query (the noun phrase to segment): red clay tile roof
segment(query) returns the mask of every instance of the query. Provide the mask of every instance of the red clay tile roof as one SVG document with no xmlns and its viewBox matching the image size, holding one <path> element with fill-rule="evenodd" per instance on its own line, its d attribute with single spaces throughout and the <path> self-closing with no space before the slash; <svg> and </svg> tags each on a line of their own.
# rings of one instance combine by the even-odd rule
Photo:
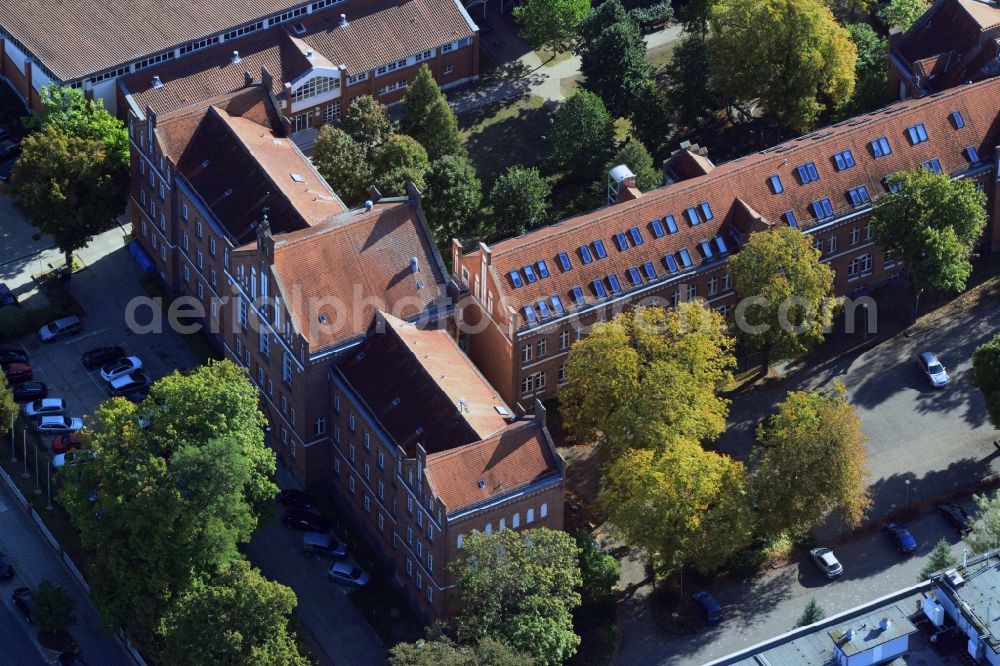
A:
<svg viewBox="0 0 1000 666">
<path fill-rule="evenodd" d="M 723 235 L 729 244 L 736 214 L 746 205 L 772 224 L 786 224 L 785 211 L 793 211 L 800 228 L 807 229 L 821 223 L 812 212 L 811 203 L 827 197 L 837 217 L 855 210 L 847 191 L 863 184 L 873 199 L 885 192 L 884 177 L 937 158 L 946 173 L 957 174 L 970 168 L 964 149 L 974 145 L 981 159 L 989 159 L 1000 137 L 1000 116 L 996 100 L 1000 99 L 1000 77 L 926 97 L 906 101 L 822 129 L 758 153 L 716 166 L 709 174 L 653 190 L 634 200 L 597 210 L 492 245 L 492 272 L 501 292 L 501 302 L 518 312 L 517 328 L 528 327 L 523 308 L 545 300 L 552 311 L 551 296 L 558 295 L 567 311 L 576 310 L 570 291 L 578 285 L 584 292 L 588 306 L 599 301 L 590 283 L 600 279 L 610 295 L 606 276 L 615 274 L 623 290 L 634 289 L 627 270 L 650 260 L 660 281 L 667 275 L 665 254 L 679 260 L 676 252 L 685 247 L 695 268 L 719 259 L 717 247 L 712 245 L 713 259 L 703 258 L 698 244 Z M 522 288 L 515 288 L 508 273 L 530 264 L 537 277 L 539 260 L 543 260 L 551 276 L 529 283 L 521 271 Z M 608 257 L 583 265 L 579 247 L 592 244 L 597 239 L 603 241 Z M 673 214 L 679 232 L 654 239 L 651 222 Z M 704 203 L 709 205 L 714 218 L 692 227 L 685 210 Z M 628 249 L 619 252 L 614 237 L 620 231 L 627 235 L 632 227 L 637 228 L 644 242 L 636 247 L 629 237 Z M 813 161 L 820 180 L 802 185 L 797 178 L 797 166 Z M 907 138 L 907 127 L 924 124 L 930 140 L 913 146 Z M 835 168 L 834 153 L 850 149 L 857 166 L 839 171 Z M 870 142 L 886 136 L 893 154 L 875 159 Z M 768 179 L 779 174 L 785 192 L 773 193 Z M 557 255 L 566 251 L 573 266 L 569 272 L 562 269 Z M 951 118 L 952 111 L 961 111 L 966 126 L 957 130 Z"/>
<path fill-rule="evenodd" d="M 520 490 L 532 484 L 561 474 L 555 461 L 545 433 L 537 421 L 529 420 L 513 424 L 489 439 L 439 453 L 428 455 L 426 459 L 426 474 L 435 494 L 444 503 L 448 515 Z"/>
<path fill-rule="evenodd" d="M 416 202 L 408 200 L 383 200 L 370 211 L 356 209 L 331 217 L 311 227 L 286 233 L 275 232 L 274 269 L 296 329 L 309 341 L 311 354 L 363 335 L 379 310 L 392 313 L 403 319 L 411 319 L 427 311 L 444 293 L 446 280 L 427 228 L 418 217 Z M 238 259 L 253 252 L 253 246 L 236 250 L 232 256 Z M 420 273 L 411 274 L 411 259 L 417 257 Z"/>
<path fill-rule="evenodd" d="M 209 48 L 192 56 L 141 71 L 125 79 L 124 84 L 141 110 L 149 106 L 159 112 L 165 112 L 199 100 L 243 87 L 246 72 L 259 82 L 263 66 L 273 76 L 272 93 L 281 94 L 283 83 L 295 80 L 315 65 L 320 66 L 346 64 L 346 75 L 354 75 L 456 40 L 472 36 L 477 29 L 456 0 L 355 0 L 300 19 L 307 32 L 302 36 L 290 36 L 287 26 L 250 35 Z M 348 27 L 339 27 L 340 13 L 347 14 Z M 153 88 L 152 77 L 159 76 L 163 87 Z M 231 63 L 233 51 L 239 51 L 240 63 Z M 309 47 L 317 54 L 310 59 L 305 54 Z"/>
<path fill-rule="evenodd" d="M 240 245 L 256 238 L 252 224 L 261 218 L 265 204 L 269 209 L 269 219 L 274 234 L 301 229 L 344 211 L 344 205 L 289 139 L 280 137 L 269 127 L 260 125 L 247 118 L 232 115 L 223 108 L 211 105 L 207 110 L 161 118 L 157 130 L 169 154 L 179 152 L 178 171 L 198 194 L 215 217 Z M 248 104 L 244 110 L 256 114 L 261 112 L 255 104 Z M 201 116 L 195 128 L 191 131 L 199 112 Z M 296 182 L 291 174 L 298 176 L 303 182 Z"/>
<path fill-rule="evenodd" d="M 66 82 L 111 68 L 233 27 L 252 22 L 301 4 L 303 0 L 241 0 L 237 2 L 197 2 L 190 0 L 130 0 L 119 2 L 100 0 L 12 0 L 0 3 L 0 24 L 24 45 L 62 81 Z"/>
<path fill-rule="evenodd" d="M 1000 73 L 1000 64 L 994 61 L 996 56 L 995 39 L 1000 36 L 996 28 L 1000 27 L 1000 4 L 989 4 L 980 0 L 947 0 L 932 7 L 893 46 L 894 55 L 911 65 L 919 65 L 923 71 L 923 78 L 919 83 L 923 90 L 942 90 L 970 80 L 977 80 Z M 992 32 L 992 39 L 987 35 Z"/>
<path fill-rule="evenodd" d="M 338 371 L 396 443 L 412 457 L 419 442 L 428 453 L 446 450 L 488 437 L 505 427 L 508 423 L 498 409 L 511 416 L 509 408 L 445 330 L 423 329 L 385 313 L 380 313 L 364 342 L 344 356 L 337 366 Z"/>
</svg>

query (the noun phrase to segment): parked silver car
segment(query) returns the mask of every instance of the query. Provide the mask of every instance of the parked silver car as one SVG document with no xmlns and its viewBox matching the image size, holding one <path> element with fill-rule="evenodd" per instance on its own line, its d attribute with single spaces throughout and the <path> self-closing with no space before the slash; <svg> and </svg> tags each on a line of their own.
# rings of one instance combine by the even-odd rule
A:
<svg viewBox="0 0 1000 666">
<path fill-rule="evenodd" d="M 60 415 L 58 416 L 44 416 L 36 423 L 35 427 L 38 432 L 42 434 L 60 434 L 78 431 L 83 428 L 83 422 L 81 418 Z"/>
<path fill-rule="evenodd" d="M 65 414 L 66 408 L 66 404 L 64 400 L 60 398 L 44 398 L 34 400 L 24 405 L 22 409 L 23 415 L 28 418 L 40 418 L 44 416 L 52 416 Z"/>
<path fill-rule="evenodd" d="M 42 342 L 52 342 L 65 337 L 79 333 L 82 329 L 82 323 L 78 317 L 74 316 L 68 316 L 54 321 L 42 327 L 39 331 L 39 336 Z"/>
<path fill-rule="evenodd" d="M 343 583 L 357 587 L 362 587 L 368 584 L 370 577 L 369 573 L 357 566 L 344 561 L 334 562 L 328 572 L 329 577 L 335 582 Z"/>
<path fill-rule="evenodd" d="M 813 561 L 827 579 L 831 579 L 840 576 L 843 572 L 843 568 L 831 549 L 823 547 L 811 549 L 810 554 Z"/>
</svg>

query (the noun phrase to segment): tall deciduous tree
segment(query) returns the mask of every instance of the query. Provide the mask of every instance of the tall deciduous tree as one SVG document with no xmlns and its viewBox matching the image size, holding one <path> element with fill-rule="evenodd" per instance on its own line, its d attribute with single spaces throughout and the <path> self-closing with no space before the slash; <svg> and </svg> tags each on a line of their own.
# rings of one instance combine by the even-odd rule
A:
<svg viewBox="0 0 1000 666">
<path fill-rule="evenodd" d="M 850 98 L 854 90 L 857 53 L 849 34 L 835 19 L 823 0 L 720 0 L 712 9 L 710 22 L 712 37 L 708 42 L 714 84 L 727 96 L 745 101 L 760 99 L 765 108 L 796 131 L 806 131 L 812 127 L 826 100 L 835 106 Z"/>
<path fill-rule="evenodd" d="M 889 177 L 889 186 L 897 190 L 875 200 L 872 216 L 875 234 L 883 248 L 905 263 L 914 293 L 912 317 L 917 318 L 920 294 L 928 288 L 957 293 L 964 290 L 972 269 L 970 258 L 972 250 L 986 226 L 985 194 L 977 190 L 975 182 L 969 179 L 950 180 L 946 173 L 933 173 L 921 167 L 911 171 L 898 173 Z"/>
<path fill-rule="evenodd" d="M 375 179 L 376 185 L 382 194 L 388 196 L 401 196 L 406 194 L 408 183 L 413 182 L 419 190 L 424 188 L 424 173 L 428 170 L 429 162 L 426 150 L 414 139 L 406 135 L 394 134 L 383 144 L 378 149 L 375 156 Z"/>
<path fill-rule="evenodd" d="M 41 108 L 39 112 L 25 118 L 25 126 L 32 131 L 38 131 L 46 127 L 53 127 L 78 138 L 99 141 L 104 144 L 106 154 L 112 166 L 127 172 L 129 165 L 129 141 L 127 129 L 121 121 L 106 110 L 101 99 L 88 100 L 81 89 L 48 84 L 40 92 L 40 100 Z"/>
<path fill-rule="evenodd" d="M 602 166 L 610 153 L 614 138 L 614 126 L 613 121 L 604 104 L 598 96 L 588 90 L 578 89 L 558 108 L 553 117 L 553 127 L 549 138 L 551 159 L 556 169 L 587 174 L 592 177 L 597 174 L 593 172 Z"/>
<path fill-rule="evenodd" d="M 263 666 L 307 666 L 310 662 L 299 651 L 294 635 L 289 627 L 289 619 L 297 602 L 294 592 L 288 587 L 266 579 L 245 560 L 237 559 L 225 565 L 206 582 L 199 581 L 178 599 L 165 619 L 163 662 L 180 666 L 197 666 L 203 664 L 234 666 L 248 663 Z"/>
<path fill-rule="evenodd" d="M 758 445 L 753 450 L 754 472 L 751 478 L 751 489 L 758 509 L 756 515 L 761 533 L 778 534 L 786 530 L 803 531 L 815 526 L 834 509 L 839 509 L 847 525 L 858 526 L 871 505 L 868 489 L 867 438 L 862 432 L 860 419 L 848 401 L 843 385 L 837 384 L 832 390 L 792 391 L 778 407 L 778 412 L 757 428 Z"/>
<path fill-rule="evenodd" d="M 383 106 L 369 95 L 363 95 L 352 101 L 340 127 L 345 132 L 355 141 L 364 148 L 367 160 L 372 161 L 378 148 L 388 141 L 395 131 L 394 125 Z"/>
<path fill-rule="evenodd" d="M 331 125 L 324 125 L 320 130 L 314 145 L 311 160 L 319 172 L 348 206 L 357 205 L 367 197 L 368 189 L 373 183 L 372 165 L 367 161 L 364 148 L 342 130 Z"/>
<path fill-rule="evenodd" d="M 644 192 L 663 185 L 663 177 L 658 169 L 654 165 L 652 156 L 641 141 L 630 138 L 619 150 L 613 158 L 605 164 L 603 174 L 607 174 L 609 170 L 615 166 L 624 164 L 630 168 L 632 172 L 636 174 L 636 183 L 638 188 Z M 606 180 L 602 178 L 598 182 L 603 189 Z"/>
<path fill-rule="evenodd" d="M 709 27 L 709 18 L 711 14 L 712 8 L 720 0 L 689 0 L 680 11 L 680 18 L 684 28 L 685 32 L 698 38 L 704 41 L 707 36 Z"/>
<path fill-rule="evenodd" d="M 560 391 L 561 410 L 567 427 L 581 440 L 595 443 L 605 459 L 615 459 L 628 448 L 643 448 L 664 451 L 680 438 L 698 441 L 715 439 L 724 429 L 729 402 L 717 395 L 731 380 L 733 340 L 726 334 L 722 316 L 695 300 L 679 304 L 676 309 L 640 308 L 621 314 L 612 321 L 596 325 L 588 336 L 572 346 L 567 362 L 567 383 Z"/>
<path fill-rule="evenodd" d="M 474 232 L 472 221 L 482 202 L 481 184 L 471 163 L 465 156 L 447 155 L 432 163 L 424 177 L 423 208 L 439 244 L 446 244 L 450 239 L 467 237 Z"/>
<path fill-rule="evenodd" d="M 975 385 L 983 394 L 992 423 L 996 428 L 1000 429 L 1000 334 L 996 334 L 991 340 L 977 348 L 973 355 L 973 380 Z M 0 415 L 4 412 L 2 405 L 3 398 L 0 394 Z M 0 424 L 0 432 L 2 432 L 2 424 Z"/>
<path fill-rule="evenodd" d="M 448 637 L 429 628 L 427 638 L 413 643 L 399 643 L 389 651 L 389 666 L 532 666 L 536 663 L 530 655 L 515 652 L 501 642 L 488 638 L 483 639 L 473 645 L 458 645 Z"/>
<path fill-rule="evenodd" d="M 128 186 L 127 172 L 121 166 L 118 155 L 109 154 L 107 144 L 102 140 L 74 136 L 53 125 L 47 125 L 23 140 L 23 151 L 12 174 L 12 193 L 18 206 L 30 222 L 42 233 L 51 235 L 65 256 L 67 266 L 71 265 L 72 252 L 83 247 L 98 233 L 110 227 L 125 208 Z"/>
<path fill-rule="evenodd" d="M 741 251 L 730 259 L 729 265 L 734 290 L 740 302 L 736 310 L 736 327 L 752 347 L 763 350 L 766 368 L 772 359 L 800 357 L 822 339 L 832 323 L 833 312 L 840 301 L 832 296 L 834 270 L 828 265 L 820 262 L 820 254 L 805 234 L 789 227 L 754 233 Z"/>
<path fill-rule="evenodd" d="M 531 167 L 512 166 L 496 180 L 490 194 L 495 234 L 502 237 L 517 235 L 541 225 L 545 222 L 549 206 L 548 198 L 551 190 L 550 186 L 540 174 L 537 168 Z"/>
<path fill-rule="evenodd" d="M 74 467 L 59 496 L 85 546 L 94 553 L 89 562 L 94 599 L 108 628 L 126 627 L 131 639 L 155 655 L 160 648 L 161 622 L 174 602 L 196 582 L 241 557 L 236 545 L 248 541 L 257 523 L 257 512 L 269 507 L 277 489 L 271 480 L 276 467 L 274 453 L 263 443 L 263 416 L 258 410 L 258 395 L 239 367 L 226 361 L 203 366 L 190 375 L 173 374 L 153 384 L 148 397 L 139 406 L 118 398 L 103 403 L 95 413 L 87 448 L 96 453 L 92 463 Z"/>
<path fill-rule="evenodd" d="M 611 599 L 620 576 L 620 567 L 618 562 L 613 556 L 603 552 L 597 542 L 591 534 L 583 532 L 576 535 L 576 543 L 579 550 L 579 560 L 582 580 L 581 587 L 583 604 L 596 603 Z"/>
<path fill-rule="evenodd" d="M 657 154 L 663 153 L 668 139 L 668 134 L 665 130 L 670 124 L 670 118 L 669 101 L 658 83 L 652 78 L 648 78 L 640 88 L 635 99 L 630 107 L 628 115 L 635 135 L 650 152 Z"/>
<path fill-rule="evenodd" d="M 992 498 L 984 494 L 974 496 L 977 507 L 970 532 L 965 536 L 965 541 L 975 552 L 980 553 L 1000 548 L 1000 494 L 995 494 Z"/>
<path fill-rule="evenodd" d="M 400 121 L 401 131 L 417 140 L 426 150 L 430 160 L 436 160 L 446 155 L 458 155 L 464 152 L 455 116 L 428 66 L 424 64 L 420 68 L 412 83 L 408 84 L 404 97 L 401 103 L 402 115 Z"/>
<path fill-rule="evenodd" d="M 704 118 L 714 109 L 718 107 L 717 96 L 711 86 L 710 68 L 707 43 L 698 36 L 689 34 L 681 38 L 675 46 L 671 61 L 664 67 L 667 80 L 666 95 L 669 107 L 673 110 L 677 124 L 691 128 L 699 126 Z"/>
<path fill-rule="evenodd" d="M 35 606 L 32 619 L 41 632 L 52 635 L 64 631 L 74 624 L 76 620 L 74 615 L 75 601 L 65 590 L 61 584 L 46 580 L 41 583 L 32 595 Z"/>
<path fill-rule="evenodd" d="M 576 34 L 576 27 L 580 20 L 584 18 L 590 10 L 591 4 L 589 0 L 527 0 L 520 5 L 515 7 L 513 11 L 521 35 L 533 48 L 546 47 L 556 51 L 566 50 L 571 45 Z"/>
<path fill-rule="evenodd" d="M 929 0 L 891 0 L 887 3 L 880 6 L 874 11 L 887 30 L 896 27 L 904 31 L 908 30 L 927 10 L 930 6 Z"/>
<path fill-rule="evenodd" d="M 581 37 L 576 46 L 576 51 L 581 60 L 580 68 L 585 78 L 584 86 L 599 95 L 614 116 L 625 117 L 639 98 L 647 81 L 651 75 L 651 69 L 646 59 L 646 46 L 639 29 L 618 0 L 607 0 L 592 11 L 580 24 L 579 31 Z"/>
<path fill-rule="evenodd" d="M 889 101 L 887 90 L 887 40 L 879 35 L 871 26 L 865 23 L 854 23 L 846 26 L 858 53 L 858 57 L 855 69 L 855 88 L 852 98 L 840 107 L 840 114 L 846 117 L 869 111 L 880 107 Z"/>
<path fill-rule="evenodd" d="M 0 436 L 8 435 L 11 431 L 12 425 L 20 409 L 14 399 L 11 388 L 5 376 L 0 375 Z"/>
<path fill-rule="evenodd" d="M 598 501 L 609 522 L 627 543 L 643 547 L 649 554 L 657 556 L 669 566 L 690 565 L 707 574 L 721 566 L 738 550 L 748 544 L 752 536 L 752 522 L 744 465 L 728 456 L 704 450 L 698 443 L 685 439 L 679 439 L 661 453 L 650 450 L 630 450 L 612 462 L 602 475 L 602 488 Z"/>
<path fill-rule="evenodd" d="M 475 641 L 490 638 L 501 641 L 516 651 L 531 654 L 540 666 L 553 666 L 563 663 L 576 652 L 580 639 L 573 631 L 571 612 L 582 602 L 577 589 L 581 583 L 577 548 L 572 537 L 564 532 L 542 528 L 522 531 L 505 530 L 489 535 L 473 532 L 463 542 L 463 558 L 452 565 L 462 604 L 457 621 L 460 639 Z"/>
</svg>

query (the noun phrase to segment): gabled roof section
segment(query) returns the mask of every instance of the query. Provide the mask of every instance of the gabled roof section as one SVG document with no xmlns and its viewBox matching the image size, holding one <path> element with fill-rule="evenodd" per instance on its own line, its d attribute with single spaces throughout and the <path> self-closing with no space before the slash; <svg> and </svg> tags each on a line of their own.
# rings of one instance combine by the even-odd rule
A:
<svg viewBox="0 0 1000 666">
<path fill-rule="evenodd" d="M 393 313 L 401 319 L 411 320 L 434 311 L 446 297 L 446 279 L 430 234 L 419 215 L 417 201 L 408 199 L 379 201 L 371 210 L 355 209 L 332 216 L 312 226 L 285 233 L 275 232 L 273 269 L 280 282 L 285 302 L 291 313 L 296 329 L 308 340 L 313 354 L 363 336 L 379 310 Z M 232 253 L 234 260 L 255 253 L 255 244 L 251 244 Z M 418 272 L 412 271 L 415 258 Z"/>
<path fill-rule="evenodd" d="M 516 329 L 528 328 L 548 318 L 537 303 L 544 302 L 550 317 L 555 315 L 551 297 L 556 296 L 568 313 L 578 309 L 572 290 L 580 287 L 588 308 L 609 298 L 614 288 L 607 278 L 613 274 L 624 293 L 649 286 L 643 264 L 649 261 L 659 282 L 719 261 L 726 254 L 736 251 L 727 219 L 734 202 L 773 224 L 783 223 L 791 210 L 800 229 L 807 230 L 869 205 L 855 202 L 849 191 L 863 186 L 871 200 L 885 193 L 885 177 L 936 159 L 946 173 L 959 174 L 971 168 L 964 149 L 973 145 L 982 161 L 990 159 L 1000 136 L 1000 119 L 996 100 L 1000 98 L 1000 77 L 909 100 L 829 126 L 763 151 L 716 166 L 710 173 L 645 192 L 639 199 L 608 206 L 495 244 L 491 249 L 491 271 L 504 303 L 516 311 Z M 912 143 L 909 129 L 922 124 L 928 140 Z M 891 151 L 878 157 L 874 143 L 883 138 Z M 602 242 L 608 257 L 598 259 L 595 241 Z M 572 265 L 564 271 L 558 255 L 565 252 Z M 539 262 L 544 260 L 549 277 L 540 277 Z M 524 266 L 530 266 L 536 280 L 525 279 Z M 620 251 L 617 234 L 625 234 L 626 248 Z M 640 284 L 633 283 L 630 268 L 639 271 Z M 633 228 L 641 235 L 642 244 L 632 242 Z M 958 127 L 953 112 L 960 112 L 963 126 Z M 510 275 L 518 270 L 518 287 Z M 711 256 L 704 252 L 702 243 L 708 243 Z M 583 246 L 592 260 L 585 263 Z M 531 306 L 536 321 L 525 311 Z M 594 281 L 602 283 L 603 297 Z"/>
<path fill-rule="evenodd" d="M 237 2 L 199 2 L 195 0 L 133 0 L 114 2 L 103 0 L 18 0 L 0 3 L 0 24 L 24 45 L 62 81 L 66 82 L 169 49 L 206 36 L 261 19 L 275 13 L 304 4 L 301 0 L 241 0 Z"/>
<path fill-rule="evenodd" d="M 506 427 L 510 409 L 460 349 L 446 330 L 424 329 L 380 311 L 364 341 L 338 361 L 337 370 L 383 428 L 410 457 L 415 456 L 417 444 L 421 444 L 428 453 L 443 451 L 487 438 Z"/>
<path fill-rule="evenodd" d="M 561 473 L 559 464 L 555 460 L 544 429 L 538 421 L 532 419 L 513 424 L 488 439 L 440 453 L 428 455 L 426 459 L 426 474 L 437 495 L 445 506 L 449 516 L 466 509 L 493 501 L 537 483 L 558 477 Z"/>
<path fill-rule="evenodd" d="M 306 33 L 291 35 L 287 25 L 253 34 L 206 49 L 192 56 L 143 70 L 125 79 L 124 86 L 142 110 L 148 106 L 161 113 L 244 87 L 247 73 L 256 81 L 261 81 L 261 68 L 265 67 L 271 76 L 271 93 L 282 94 L 283 83 L 297 80 L 314 67 L 330 68 L 345 64 L 347 75 L 358 74 L 447 43 L 472 36 L 478 29 L 457 0 L 355 0 L 298 19 Z M 340 27 L 340 13 L 346 14 L 348 26 Z M 239 51 L 240 62 L 232 63 L 233 51 Z M 153 88 L 153 76 L 158 76 L 162 86 Z"/>
<path fill-rule="evenodd" d="M 177 170 L 197 193 L 216 219 L 240 245 L 255 238 L 253 223 L 261 217 L 264 205 L 268 207 L 271 227 L 274 234 L 305 228 L 346 209 L 337 197 L 288 138 L 281 137 L 270 128 L 243 117 L 232 115 L 219 105 L 206 108 L 192 133 L 192 114 L 179 114 L 158 124 L 158 131 L 171 151 L 179 150 L 181 142 L 188 137 L 178 160 Z M 179 124 L 176 133 L 170 129 L 175 122 Z M 293 174 L 303 181 L 296 183 Z"/>
</svg>

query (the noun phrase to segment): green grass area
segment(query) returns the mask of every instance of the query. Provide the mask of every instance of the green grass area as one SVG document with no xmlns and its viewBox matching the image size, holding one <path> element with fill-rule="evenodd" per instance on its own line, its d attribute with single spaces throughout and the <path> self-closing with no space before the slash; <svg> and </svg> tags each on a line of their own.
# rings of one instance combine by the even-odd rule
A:
<svg viewBox="0 0 1000 666">
<path fill-rule="evenodd" d="M 646 59 L 652 67 L 654 72 L 660 72 L 665 66 L 671 62 L 674 46 L 676 42 L 669 42 L 648 50 L 646 54 Z"/>
<path fill-rule="evenodd" d="M 554 52 L 544 48 L 533 51 L 541 61 L 543 67 L 553 67 L 573 57 L 573 53 L 570 51 Z"/>
<path fill-rule="evenodd" d="M 483 183 L 484 192 L 488 193 L 494 181 L 508 167 L 517 164 L 528 166 L 539 166 L 547 152 L 547 146 L 544 138 L 550 128 L 550 114 L 541 97 L 531 95 L 486 106 L 459 117 L 459 125 L 465 145 Z"/>
</svg>

